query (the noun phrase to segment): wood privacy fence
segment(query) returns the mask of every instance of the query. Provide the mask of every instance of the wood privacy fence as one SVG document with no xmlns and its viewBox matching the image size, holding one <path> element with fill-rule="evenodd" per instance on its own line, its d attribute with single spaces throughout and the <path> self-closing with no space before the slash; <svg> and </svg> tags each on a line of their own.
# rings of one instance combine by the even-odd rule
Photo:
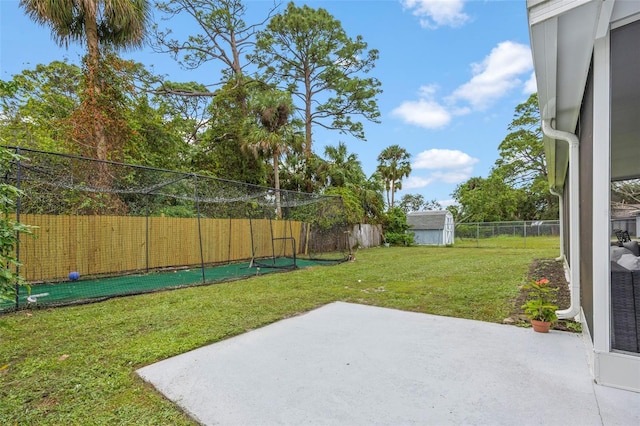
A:
<svg viewBox="0 0 640 426">
<path fill-rule="evenodd" d="M 20 218 L 20 222 L 36 227 L 33 231 L 37 238 L 21 235 L 19 248 L 20 272 L 25 279 L 32 282 L 47 282 L 67 279 L 69 272 L 77 270 L 82 276 L 119 274 L 128 272 L 223 263 L 266 257 L 293 256 L 293 244 L 308 238 L 303 222 L 263 219 L 230 219 L 73 215 L 46 215 L 24 214 Z M 297 253 L 304 252 L 305 247 L 295 247 Z"/>
<path fill-rule="evenodd" d="M 356 224 L 351 227 L 349 237 L 350 248 L 367 248 L 380 246 L 382 239 L 382 229 L 381 225 L 361 224 Z"/>
</svg>

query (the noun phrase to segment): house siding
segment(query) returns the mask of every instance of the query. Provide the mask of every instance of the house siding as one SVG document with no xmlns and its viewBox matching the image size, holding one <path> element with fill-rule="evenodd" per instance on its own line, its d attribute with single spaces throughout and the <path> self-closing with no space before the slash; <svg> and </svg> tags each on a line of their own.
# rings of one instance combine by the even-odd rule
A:
<svg viewBox="0 0 640 426">
<path fill-rule="evenodd" d="M 611 181 L 640 178 L 640 148 L 640 87 L 638 80 L 640 73 L 640 1 L 613 0 L 609 1 L 593 0 L 566 2 L 529 0 L 527 4 L 531 43 L 537 82 L 541 117 L 557 130 L 575 133 L 579 141 L 579 158 L 571 158 L 574 173 L 579 182 L 568 182 L 565 168 L 567 150 L 562 138 L 545 136 L 545 153 L 550 163 L 549 181 L 553 188 L 563 189 L 563 236 L 573 236 L 564 240 L 563 247 L 568 248 L 569 241 L 579 243 L 563 253 L 571 265 L 572 286 L 580 289 L 584 336 L 592 337 L 587 343 L 589 364 L 595 383 L 640 392 L 640 356 L 616 348 L 620 331 L 625 335 L 622 344 L 632 343 L 630 328 L 616 329 L 616 307 L 624 305 L 625 323 L 631 323 L 628 294 L 612 293 L 610 251 L 610 217 Z M 627 287 L 630 278 L 627 274 L 624 278 Z"/>
<path fill-rule="evenodd" d="M 564 207 L 562 213 L 561 211 L 562 216 L 560 219 L 564 225 L 562 231 L 563 245 L 565 256 L 567 263 L 570 263 L 570 256 L 571 252 L 570 241 L 570 208 L 569 210 L 570 202 L 570 190 L 568 185 L 564 187 L 562 195 Z"/>
</svg>

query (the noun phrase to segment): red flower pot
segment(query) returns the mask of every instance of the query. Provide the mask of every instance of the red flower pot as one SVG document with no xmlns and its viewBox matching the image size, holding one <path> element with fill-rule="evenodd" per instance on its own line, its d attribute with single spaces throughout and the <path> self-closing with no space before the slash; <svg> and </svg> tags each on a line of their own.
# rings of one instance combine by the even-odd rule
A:
<svg viewBox="0 0 640 426">
<path fill-rule="evenodd" d="M 548 333 L 551 325 L 551 322 L 536 320 L 531 320 L 532 328 L 533 326 L 534 331 L 542 333 Z"/>
</svg>

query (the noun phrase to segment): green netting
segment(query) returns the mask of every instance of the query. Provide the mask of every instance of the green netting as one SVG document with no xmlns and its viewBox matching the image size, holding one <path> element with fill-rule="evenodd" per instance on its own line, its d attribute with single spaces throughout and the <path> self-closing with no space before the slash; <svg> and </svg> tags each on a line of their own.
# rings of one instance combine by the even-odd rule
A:
<svg viewBox="0 0 640 426">
<path fill-rule="evenodd" d="M 32 294 L 50 293 L 38 299 L 38 304 L 62 304 L 127 294 L 135 294 L 162 288 L 204 283 L 253 275 L 260 266 L 264 274 L 269 269 L 300 267 L 301 258 L 343 261 L 348 258 L 350 248 L 346 232 L 348 226 L 341 198 L 281 190 L 195 174 L 137 166 L 20 148 L 9 147 L 23 157 L 0 171 L 5 182 L 19 188 L 24 193 L 16 202 L 15 219 L 32 227 L 36 238 L 21 236 L 16 256 L 22 264 L 18 272 L 33 286 Z M 14 308 L 20 308 L 29 297 L 24 288 L 19 288 Z M 88 279 L 67 283 L 70 272 L 77 272 Z M 161 272 L 171 270 L 172 278 Z"/>
<path fill-rule="evenodd" d="M 279 258 L 266 260 L 263 263 L 273 267 L 262 267 L 246 262 L 204 268 L 204 278 L 202 268 L 174 270 L 145 274 L 136 274 L 112 277 L 32 285 L 30 294 L 24 293 L 19 296 L 19 306 L 26 307 L 66 305 L 74 303 L 82 303 L 120 296 L 213 283 L 253 277 L 285 270 L 292 265 L 292 259 Z M 319 265 L 327 265 L 328 262 L 297 258 L 295 269 Z M 0 311 L 6 311 L 15 309 L 15 302 L 0 300 Z"/>
</svg>

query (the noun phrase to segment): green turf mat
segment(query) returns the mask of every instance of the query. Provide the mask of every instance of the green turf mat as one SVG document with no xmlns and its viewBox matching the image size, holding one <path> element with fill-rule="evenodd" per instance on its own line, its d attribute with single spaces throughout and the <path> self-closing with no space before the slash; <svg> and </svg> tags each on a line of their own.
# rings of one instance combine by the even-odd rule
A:
<svg viewBox="0 0 640 426">
<path fill-rule="evenodd" d="M 178 287 L 225 281 L 276 272 L 286 271 L 289 266 L 294 267 L 293 259 L 283 258 L 263 259 L 252 264 L 248 262 L 214 266 L 204 269 L 204 278 L 202 268 L 183 269 L 145 274 L 137 274 L 95 279 L 83 279 L 57 283 L 32 285 L 31 290 L 31 297 L 36 299 L 37 306 L 61 305 L 110 297 L 142 293 Z M 316 265 L 327 265 L 328 263 L 299 258 L 296 261 L 297 269 Z M 0 300 L 0 311 L 13 310 L 15 306 L 15 302 Z M 24 295 L 19 296 L 19 306 L 23 307 L 29 304 L 27 292 L 23 289 Z"/>
</svg>

